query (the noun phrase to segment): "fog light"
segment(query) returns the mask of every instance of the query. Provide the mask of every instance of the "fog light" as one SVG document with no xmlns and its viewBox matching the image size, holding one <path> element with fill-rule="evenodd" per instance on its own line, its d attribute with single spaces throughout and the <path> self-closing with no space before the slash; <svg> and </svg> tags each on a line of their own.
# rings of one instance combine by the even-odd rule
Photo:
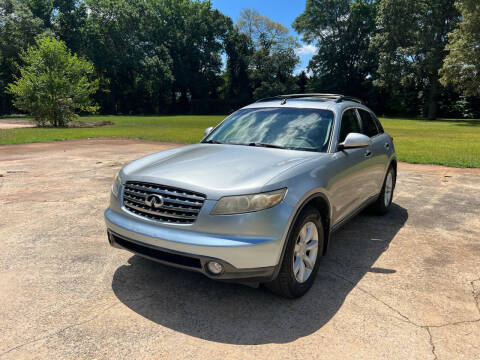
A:
<svg viewBox="0 0 480 360">
<path fill-rule="evenodd" d="M 212 261 L 210 262 L 208 262 L 207 267 L 210 272 L 215 275 L 216 275 L 220 274 L 223 270 L 223 267 L 220 263 Z"/>
</svg>

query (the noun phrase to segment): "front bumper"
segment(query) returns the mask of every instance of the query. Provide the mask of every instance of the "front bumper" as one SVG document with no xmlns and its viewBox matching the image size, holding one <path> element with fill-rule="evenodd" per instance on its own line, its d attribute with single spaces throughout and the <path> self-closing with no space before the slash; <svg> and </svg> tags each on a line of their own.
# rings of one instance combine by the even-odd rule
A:
<svg viewBox="0 0 480 360">
<path fill-rule="evenodd" d="M 110 245 L 114 247 L 127 250 L 144 257 L 167 265 L 201 273 L 213 279 L 222 280 L 239 280 L 260 282 L 264 282 L 272 280 L 276 267 L 265 267 L 259 268 L 239 269 L 220 259 L 198 255 L 187 254 L 165 249 L 155 246 L 149 245 L 130 239 L 126 238 L 108 230 L 108 237 Z M 215 261 L 221 263 L 223 267 L 223 271 L 219 274 L 212 274 L 208 269 L 206 264 L 210 261 Z"/>
<path fill-rule="evenodd" d="M 255 213 L 227 216 L 216 216 L 216 224 L 212 223 L 207 214 L 202 218 L 197 219 L 197 223 L 192 226 L 164 226 L 163 224 L 142 220 L 121 209 L 108 208 L 105 212 L 105 218 L 111 245 L 128 250 L 137 254 L 170 265 L 200 272 L 211 278 L 220 279 L 245 279 L 262 281 L 267 281 L 273 276 L 276 266 L 279 262 L 283 248 L 284 238 L 292 210 L 289 205 L 282 203 L 274 208 Z M 224 270 L 220 275 L 213 275 L 206 269 L 206 263 L 213 260 L 223 264 Z M 253 229 L 261 228 L 261 235 Z M 209 224 L 207 233 L 204 225 Z"/>
</svg>

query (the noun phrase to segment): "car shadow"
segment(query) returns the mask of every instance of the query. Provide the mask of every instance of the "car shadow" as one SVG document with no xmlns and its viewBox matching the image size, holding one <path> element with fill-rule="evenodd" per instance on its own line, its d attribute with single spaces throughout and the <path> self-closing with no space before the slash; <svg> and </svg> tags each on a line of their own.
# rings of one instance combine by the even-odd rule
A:
<svg viewBox="0 0 480 360">
<path fill-rule="evenodd" d="M 373 267 L 375 262 L 383 252 L 387 250 L 398 231 L 403 227 L 408 217 L 407 210 L 393 203 L 391 211 L 383 217 L 362 213 L 333 235 L 329 253 L 322 260 L 317 278 L 311 290 L 302 298 L 293 300 L 281 298 L 263 288 L 256 289 L 241 285 L 213 281 L 199 274 L 168 267 L 138 256 L 133 256 L 128 260 L 129 264 L 119 267 L 113 276 L 112 289 L 119 300 L 129 308 L 140 315 L 160 325 L 185 334 L 210 341 L 234 344 L 286 343 L 315 332 L 330 320 L 341 307 L 346 297 L 367 272 L 372 272 L 387 276 L 396 270 Z"/>
</svg>

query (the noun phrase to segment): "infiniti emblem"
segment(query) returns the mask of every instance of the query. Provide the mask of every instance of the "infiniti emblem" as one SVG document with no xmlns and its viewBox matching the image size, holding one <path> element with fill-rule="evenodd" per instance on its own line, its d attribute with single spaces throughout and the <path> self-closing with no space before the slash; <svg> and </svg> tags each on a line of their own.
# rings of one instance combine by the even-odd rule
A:
<svg viewBox="0 0 480 360">
<path fill-rule="evenodd" d="M 154 194 L 151 194 L 147 196 L 145 200 L 145 205 L 151 208 L 157 209 L 162 207 L 164 203 L 164 200 L 162 196 Z"/>
</svg>

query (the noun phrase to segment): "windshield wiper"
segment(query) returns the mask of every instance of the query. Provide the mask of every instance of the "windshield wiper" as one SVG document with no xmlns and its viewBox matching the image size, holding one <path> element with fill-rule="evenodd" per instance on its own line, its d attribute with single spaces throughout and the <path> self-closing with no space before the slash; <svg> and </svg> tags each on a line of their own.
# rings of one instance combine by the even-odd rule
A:
<svg viewBox="0 0 480 360">
<path fill-rule="evenodd" d="M 203 143 L 216 144 L 223 144 L 225 143 L 221 142 L 215 140 L 206 140 L 208 141 L 204 141 Z"/>
<path fill-rule="evenodd" d="M 257 142 L 252 142 L 247 145 L 252 146 L 261 147 L 274 148 L 283 149 L 287 149 L 286 147 L 278 145 L 265 143 Z"/>
</svg>

